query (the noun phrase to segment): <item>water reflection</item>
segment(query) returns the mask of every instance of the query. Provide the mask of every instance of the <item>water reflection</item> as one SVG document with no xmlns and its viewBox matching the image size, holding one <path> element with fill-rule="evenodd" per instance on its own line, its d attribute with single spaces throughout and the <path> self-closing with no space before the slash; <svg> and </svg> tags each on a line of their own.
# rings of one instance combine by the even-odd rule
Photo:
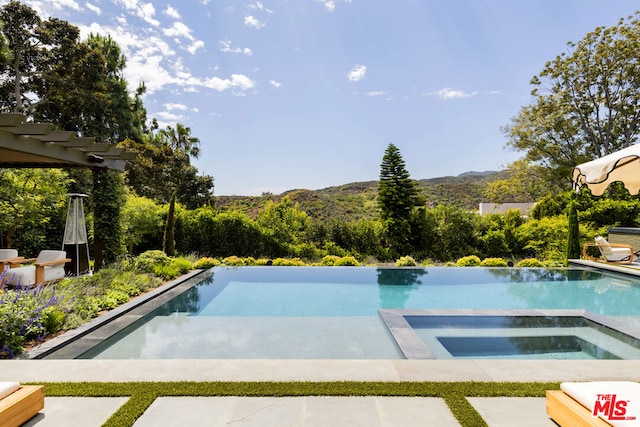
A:
<svg viewBox="0 0 640 427">
<path fill-rule="evenodd" d="M 395 308 L 404 308 L 406 303 L 410 299 L 410 294 L 422 284 L 420 278 L 428 273 L 425 268 L 413 268 L 389 269 L 377 268 L 377 278 L 379 293 L 379 307 L 388 309 Z"/>
</svg>

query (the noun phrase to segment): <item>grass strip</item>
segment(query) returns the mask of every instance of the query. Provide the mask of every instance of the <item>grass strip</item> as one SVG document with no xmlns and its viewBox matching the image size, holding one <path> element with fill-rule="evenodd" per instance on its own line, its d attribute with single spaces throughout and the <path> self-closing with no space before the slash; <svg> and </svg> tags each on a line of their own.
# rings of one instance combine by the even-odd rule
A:
<svg viewBox="0 0 640 427">
<path fill-rule="evenodd" d="M 410 397 L 436 397 L 444 399 L 454 416 L 463 427 L 486 426 L 486 423 L 466 398 L 471 397 L 544 397 L 547 390 L 559 389 L 559 383 L 555 382 L 379 382 L 361 382 L 346 381 L 342 382 L 134 382 L 124 383 L 102 382 L 78 382 L 44 383 L 46 396 L 103 397 L 131 397 L 105 422 L 104 427 L 130 427 L 158 397 L 199 396 L 288 397 L 317 396 L 387 396 Z"/>
</svg>

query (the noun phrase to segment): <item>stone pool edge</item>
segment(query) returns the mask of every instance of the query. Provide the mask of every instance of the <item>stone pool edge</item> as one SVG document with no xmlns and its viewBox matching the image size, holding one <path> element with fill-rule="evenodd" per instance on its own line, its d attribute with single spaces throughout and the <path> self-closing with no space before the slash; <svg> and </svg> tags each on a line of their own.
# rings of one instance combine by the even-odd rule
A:
<svg viewBox="0 0 640 427">
<path fill-rule="evenodd" d="M 130 301 L 93 319 L 77 328 L 66 332 L 33 348 L 19 357 L 19 359 L 43 359 L 49 357 L 68 359 L 76 357 L 103 340 L 116 333 L 140 318 L 147 313 L 135 313 L 151 301 L 155 300 L 162 303 L 188 288 L 193 286 L 211 274 L 209 270 L 197 269 L 166 283 L 146 293 L 131 299 Z M 154 304 L 143 311 L 148 312 L 160 304 Z M 90 336 L 99 332 L 99 336 Z"/>
</svg>

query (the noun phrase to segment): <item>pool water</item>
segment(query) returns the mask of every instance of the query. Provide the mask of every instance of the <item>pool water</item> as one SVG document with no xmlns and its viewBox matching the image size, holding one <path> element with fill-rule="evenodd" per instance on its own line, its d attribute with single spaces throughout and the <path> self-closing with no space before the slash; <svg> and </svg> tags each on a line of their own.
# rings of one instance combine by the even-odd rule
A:
<svg viewBox="0 0 640 427">
<path fill-rule="evenodd" d="M 627 277 L 585 269 L 453 268 L 302 267 L 243 267 L 239 268 L 214 268 L 211 276 L 173 300 L 158 308 L 150 315 L 86 353 L 81 358 L 175 358 L 382 359 L 398 359 L 404 357 L 378 313 L 379 309 L 580 309 L 604 316 L 624 316 L 626 320 L 640 318 L 640 286 Z M 478 347 L 474 339 L 458 340 L 448 347 Z M 571 350 L 583 338 L 558 338 Z M 500 333 L 494 341 L 486 341 L 483 346 L 506 345 Z M 460 357 L 475 357 L 467 354 Z"/>
</svg>

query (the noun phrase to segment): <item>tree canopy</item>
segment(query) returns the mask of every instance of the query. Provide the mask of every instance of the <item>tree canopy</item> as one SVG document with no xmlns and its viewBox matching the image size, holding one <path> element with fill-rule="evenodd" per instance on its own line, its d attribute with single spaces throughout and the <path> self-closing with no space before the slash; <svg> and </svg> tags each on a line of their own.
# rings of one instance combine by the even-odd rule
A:
<svg viewBox="0 0 640 427">
<path fill-rule="evenodd" d="M 579 43 L 568 43 L 569 52 L 561 54 L 546 64 L 542 72 L 531 80 L 533 102 L 522 109 L 503 130 L 508 138 L 507 146 L 525 153 L 525 159 L 532 164 L 542 168 L 543 178 L 550 192 L 568 189 L 572 168 L 581 163 L 607 154 L 633 144 L 637 141 L 640 123 L 640 12 L 634 15 L 620 20 L 617 25 L 608 28 L 600 27 L 589 33 Z"/>
</svg>

